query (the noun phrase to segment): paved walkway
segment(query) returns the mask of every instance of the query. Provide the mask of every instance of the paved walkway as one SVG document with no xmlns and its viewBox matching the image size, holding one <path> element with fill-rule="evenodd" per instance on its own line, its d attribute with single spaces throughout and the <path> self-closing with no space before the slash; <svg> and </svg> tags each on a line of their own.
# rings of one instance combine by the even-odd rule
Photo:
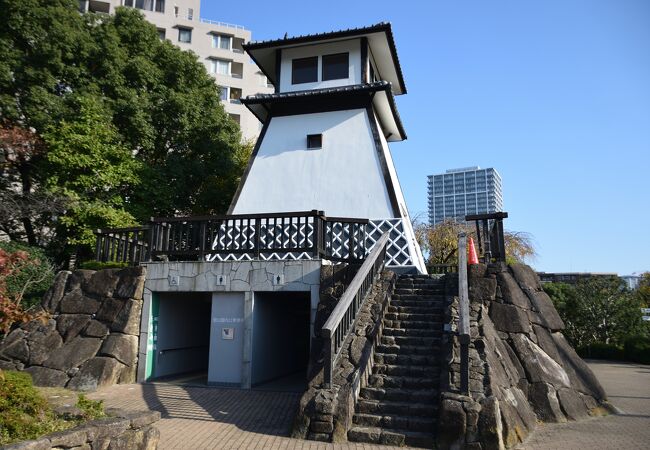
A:
<svg viewBox="0 0 650 450">
<path fill-rule="evenodd" d="M 609 362 L 592 361 L 587 361 L 608 394 L 609 401 L 620 410 L 621 414 L 592 419 L 580 422 L 571 422 L 563 424 L 550 424 L 540 425 L 533 435 L 520 448 L 530 450 L 542 449 L 547 450 L 579 450 L 650 449 L 650 366 Z"/>
<path fill-rule="evenodd" d="M 161 434 L 160 449 L 338 449 L 383 449 L 392 448 L 365 444 L 335 445 L 287 438 L 300 395 L 296 393 L 236 390 L 181 386 L 162 383 L 146 384 L 118 385 L 103 389 L 89 396 L 95 399 L 104 399 L 107 406 L 128 409 L 154 409 L 161 412 L 163 418 L 157 424 Z M 590 361 L 589 364 L 603 384 L 611 402 L 621 410 L 622 414 L 563 424 L 542 424 L 520 449 L 571 450 L 650 449 L 650 366 Z"/>
</svg>

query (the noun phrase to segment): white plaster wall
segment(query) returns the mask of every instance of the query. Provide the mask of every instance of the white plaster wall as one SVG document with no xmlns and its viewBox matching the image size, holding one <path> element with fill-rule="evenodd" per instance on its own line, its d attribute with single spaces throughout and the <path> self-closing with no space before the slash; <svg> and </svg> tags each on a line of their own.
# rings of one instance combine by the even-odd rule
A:
<svg viewBox="0 0 650 450">
<path fill-rule="evenodd" d="M 272 119 L 234 209 L 233 214 L 290 212 L 318 209 L 331 216 L 370 218 L 386 218 L 394 216 L 371 131 L 368 115 L 364 109 L 358 109 L 291 116 L 276 117 Z M 306 135 L 323 133 L 323 147 L 319 149 L 306 149 Z"/>
<path fill-rule="evenodd" d="M 361 83 L 361 43 L 359 38 L 348 40 L 324 44 L 308 45 L 292 48 L 282 49 L 280 92 L 307 90 L 340 86 L 359 84 Z M 326 55 L 340 53 L 349 52 L 349 77 L 346 79 L 341 79 L 321 81 L 322 75 L 322 55 Z M 304 58 L 318 56 L 318 82 L 311 83 L 291 84 L 292 64 L 293 59 Z"/>
</svg>

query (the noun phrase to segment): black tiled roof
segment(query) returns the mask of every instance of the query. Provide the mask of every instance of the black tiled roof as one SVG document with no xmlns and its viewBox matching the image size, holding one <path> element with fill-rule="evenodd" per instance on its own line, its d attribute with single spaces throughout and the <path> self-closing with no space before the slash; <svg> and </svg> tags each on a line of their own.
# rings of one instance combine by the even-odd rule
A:
<svg viewBox="0 0 650 450">
<path fill-rule="evenodd" d="M 393 35 L 390 22 L 380 22 L 380 23 L 368 26 L 327 32 L 304 35 L 271 40 L 250 42 L 243 45 L 243 49 L 247 51 L 265 48 L 291 45 L 322 40 L 327 40 L 347 37 L 379 32 L 385 32 L 398 75 L 400 86 L 403 92 L 406 93 L 406 89 Z"/>
</svg>

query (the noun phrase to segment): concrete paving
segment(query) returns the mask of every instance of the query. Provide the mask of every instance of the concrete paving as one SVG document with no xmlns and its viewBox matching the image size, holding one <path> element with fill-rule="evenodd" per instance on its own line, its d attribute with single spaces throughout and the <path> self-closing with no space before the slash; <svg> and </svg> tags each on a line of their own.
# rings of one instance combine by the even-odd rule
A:
<svg viewBox="0 0 650 450">
<path fill-rule="evenodd" d="M 350 444 L 337 445 L 287 438 L 298 402 L 301 394 L 290 392 L 248 391 L 175 385 L 162 383 L 109 386 L 88 396 L 94 399 L 103 399 L 107 406 L 133 410 L 152 409 L 160 411 L 163 417 L 157 425 L 161 433 L 160 449 L 315 449 L 384 449 L 393 448 L 366 444 Z M 650 449 L 650 366 L 604 362 L 589 361 L 590 366 L 601 381 L 609 396 L 610 402 L 621 410 L 621 414 L 570 423 L 540 425 L 538 429 L 520 449 L 533 450 L 541 449 L 582 450 L 615 449 Z"/>
</svg>

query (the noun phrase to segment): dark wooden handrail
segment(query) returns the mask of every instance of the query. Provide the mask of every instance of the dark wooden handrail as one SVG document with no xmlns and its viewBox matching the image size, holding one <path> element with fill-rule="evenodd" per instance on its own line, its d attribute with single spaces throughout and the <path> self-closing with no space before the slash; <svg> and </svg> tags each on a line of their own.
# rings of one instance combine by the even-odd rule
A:
<svg viewBox="0 0 650 450">
<path fill-rule="evenodd" d="M 366 299 L 368 293 L 376 278 L 383 270 L 387 244 L 389 240 L 389 232 L 385 232 L 376 243 L 372 250 L 343 294 L 321 330 L 321 337 L 325 339 L 324 382 L 326 387 L 331 387 L 334 366 L 341 352 L 344 341 L 353 330 L 357 320 L 358 313 L 361 309 Z"/>
<path fill-rule="evenodd" d="M 467 245 L 467 235 L 462 231 L 458 236 L 458 278 L 459 304 L 458 313 L 459 313 L 457 330 L 461 348 L 461 359 L 460 363 L 461 375 L 461 392 L 468 395 L 469 385 L 469 354 L 470 332 L 470 322 L 468 284 Z"/>
<path fill-rule="evenodd" d="M 465 216 L 467 222 L 473 221 L 475 222 L 478 247 L 478 251 L 483 262 L 488 264 L 494 261 L 499 262 L 506 262 L 505 242 L 503 224 L 503 219 L 508 218 L 508 212 L 497 212 L 493 213 L 469 215 Z"/>
</svg>

